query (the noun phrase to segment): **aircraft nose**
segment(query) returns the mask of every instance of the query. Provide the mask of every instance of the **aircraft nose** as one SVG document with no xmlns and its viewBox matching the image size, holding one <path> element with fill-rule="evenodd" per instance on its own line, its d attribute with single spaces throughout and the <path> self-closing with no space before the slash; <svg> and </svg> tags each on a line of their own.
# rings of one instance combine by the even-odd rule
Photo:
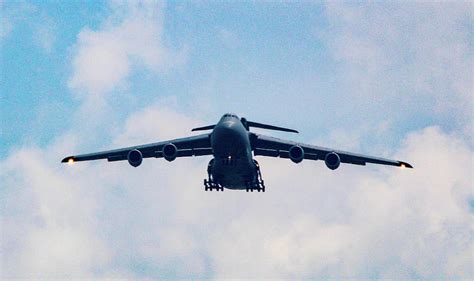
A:
<svg viewBox="0 0 474 281">
<path fill-rule="evenodd" d="M 243 134 L 237 123 L 230 120 L 228 121 L 224 121 L 219 123 L 214 130 L 212 135 L 211 140 L 213 144 L 213 148 L 215 153 L 220 156 L 236 155 L 245 145 L 245 135 Z"/>
<path fill-rule="evenodd" d="M 231 138 L 236 135 L 236 131 L 235 128 L 236 126 L 234 122 L 222 122 L 221 126 L 219 126 L 218 134 L 222 137 L 225 138 Z"/>
<path fill-rule="evenodd" d="M 235 127 L 235 122 L 230 121 L 226 121 L 221 124 L 224 126 L 221 126 L 225 129 L 230 130 L 234 129 L 232 128 Z"/>
</svg>

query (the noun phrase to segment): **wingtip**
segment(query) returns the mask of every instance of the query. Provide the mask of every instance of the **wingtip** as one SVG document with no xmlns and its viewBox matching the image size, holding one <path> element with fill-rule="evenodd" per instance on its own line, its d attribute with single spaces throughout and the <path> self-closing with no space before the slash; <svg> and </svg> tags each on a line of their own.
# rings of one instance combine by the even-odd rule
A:
<svg viewBox="0 0 474 281">
<path fill-rule="evenodd" d="M 299 134 L 299 131 L 292 129 L 285 129 L 283 130 L 282 131 L 293 133 L 295 133 Z"/>
<path fill-rule="evenodd" d="M 412 168 L 414 167 L 410 164 L 406 162 L 399 161 L 399 166 L 402 168 Z"/>
<path fill-rule="evenodd" d="M 72 160 L 72 162 L 74 161 L 74 157 L 72 156 L 67 156 L 69 157 L 64 157 L 66 158 L 62 159 L 61 163 L 70 163 Z"/>
</svg>

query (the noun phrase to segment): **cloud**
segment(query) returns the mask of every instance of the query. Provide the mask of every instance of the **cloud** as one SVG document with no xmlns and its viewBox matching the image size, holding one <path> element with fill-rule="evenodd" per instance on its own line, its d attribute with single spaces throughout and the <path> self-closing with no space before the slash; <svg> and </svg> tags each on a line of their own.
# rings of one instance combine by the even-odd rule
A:
<svg viewBox="0 0 474 281">
<path fill-rule="evenodd" d="M 12 10 L 7 8 L 5 5 L 4 1 L 0 1 L 1 16 L 0 19 L 0 43 L 4 44 L 3 43 L 4 39 L 12 32 L 14 24 L 13 23 L 15 19 L 14 14 Z"/>
<path fill-rule="evenodd" d="M 218 277 L 303 278 L 468 278 L 472 275 L 469 254 L 472 249 L 470 230 L 471 215 L 468 204 L 471 196 L 473 151 L 459 138 L 447 135 L 435 127 L 430 127 L 410 135 L 396 155 L 414 162 L 416 169 L 408 171 L 394 170 L 390 168 L 379 169 L 343 166 L 336 172 L 323 171 L 323 164 L 304 163 L 299 170 L 273 160 L 261 161 L 264 176 L 269 187 L 269 194 L 253 203 L 242 203 L 241 215 L 219 231 L 212 253 Z"/>
<path fill-rule="evenodd" d="M 85 26 L 77 36 L 77 40 L 72 49 L 71 56 L 72 71 L 68 81 L 68 85 L 73 95 L 79 98 L 80 104 L 79 108 L 73 112 L 73 127 L 75 131 L 87 135 L 101 132 L 105 138 L 110 138 L 115 126 L 121 126 L 124 117 L 135 108 L 136 101 L 128 90 L 130 76 L 138 73 L 143 74 L 164 75 L 168 70 L 184 63 L 186 59 L 186 50 L 175 51 L 167 47 L 163 39 L 164 7 L 163 2 L 153 1 L 138 1 L 134 2 L 120 1 L 110 1 L 107 8 L 109 13 L 95 30 Z M 143 103 L 147 97 L 141 97 Z"/>
<path fill-rule="evenodd" d="M 429 127 L 407 135 L 402 147 L 392 152 L 396 157 L 414 162 L 415 170 L 401 170 L 391 167 L 361 167 L 345 165 L 335 171 L 328 171 L 322 162 L 303 161 L 299 166 L 283 159 L 258 158 L 268 189 L 265 195 L 227 190 L 221 193 L 203 191 L 202 183 L 209 157 L 178 159 L 171 163 L 158 159 L 146 159 L 140 168 L 132 168 L 126 162 L 110 163 L 103 161 L 77 164 L 71 167 L 58 163 L 69 149 L 65 139 L 80 140 L 79 135 L 60 138 L 47 149 L 23 148 L 13 153 L 0 164 L 0 178 L 2 182 L 3 254 L 3 265 L 5 277 L 43 276 L 47 278 L 88 277 L 168 278 L 199 276 L 203 278 L 240 278 L 249 277 L 270 278 L 472 278 L 470 263 L 472 247 L 470 210 L 473 152 L 461 137 L 444 133 L 439 127 Z M 182 134 L 200 121 L 156 103 L 128 117 L 125 131 L 115 134 L 112 143 L 125 144 Z M 171 120 L 177 131 L 169 130 Z"/>
<path fill-rule="evenodd" d="M 113 143 L 117 146 L 129 145 L 135 143 L 143 143 L 158 140 L 164 140 L 182 137 L 191 134 L 191 129 L 203 124 L 203 122 L 185 115 L 176 112 L 177 104 L 171 100 L 161 99 L 153 105 L 137 111 L 127 119 L 123 128 L 116 132 L 118 135 Z"/>
<path fill-rule="evenodd" d="M 464 130 L 471 136 L 473 100 L 471 96 L 472 90 L 472 55 L 469 26 L 472 21 L 471 4 L 467 2 L 447 3 L 393 3 L 388 5 L 380 3 L 362 4 L 328 2 L 325 6 L 325 11 L 329 24 L 329 29 L 320 32 L 320 37 L 327 46 L 330 54 L 340 65 L 341 76 L 345 77 L 341 83 L 343 92 L 352 100 L 351 107 L 370 108 L 379 112 L 383 117 L 388 115 L 400 121 L 420 120 L 420 115 L 435 120 L 451 120 L 446 124 L 441 125 L 448 129 L 454 128 Z"/>
<path fill-rule="evenodd" d="M 34 31 L 32 36 L 37 45 L 44 50 L 48 54 L 52 52 L 54 45 L 56 41 L 56 25 L 52 19 L 46 16 L 42 16 L 41 20 L 33 27 Z"/>
<path fill-rule="evenodd" d="M 65 175 L 58 169 L 57 161 L 58 153 L 53 151 L 53 147 L 49 150 L 43 150 L 32 148 L 22 148 L 0 163 L 1 169 L 2 195 L 7 197 L 2 207 L 2 267 L 4 276 L 43 277 L 51 278 L 56 277 L 68 277 L 81 276 L 90 272 L 101 265 L 107 258 L 107 251 L 101 243 L 95 232 L 97 206 L 95 202 L 95 196 L 91 196 L 90 190 L 82 189 L 78 184 L 77 178 Z M 82 180 L 80 184 L 88 184 Z"/>
<path fill-rule="evenodd" d="M 4 43 L 6 40 L 12 33 L 17 25 L 21 24 L 25 24 L 37 10 L 36 6 L 30 3 L 22 2 L 8 3 L 0 0 L 0 43 Z"/>
<path fill-rule="evenodd" d="M 13 25 L 8 17 L 2 17 L 0 20 L 0 40 L 1 40 L 5 38 L 9 35 L 13 28 Z"/>
<path fill-rule="evenodd" d="M 172 174 L 169 163 L 162 161 L 148 161 L 139 169 L 131 169 L 127 163 L 117 163 L 113 165 L 94 163 L 69 168 L 58 162 L 81 137 L 70 134 L 59 138 L 46 149 L 23 148 L 13 153 L 1 163 L 1 181 L 6 188 L 2 189 L 2 197 L 6 199 L 2 209 L 2 253 L 10 253 L 2 255 L 2 276 L 13 277 L 40 277 L 49 278 L 134 276 L 140 267 L 157 271 L 158 276 L 171 272 L 182 275 L 181 264 L 190 270 L 185 276 L 204 271 L 203 258 L 192 251 L 199 247 L 184 227 L 176 224 L 176 214 L 182 214 L 182 209 L 173 211 L 176 194 L 181 193 L 186 185 Z M 188 132 L 195 121 L 188 117 L 157 106 L 148 108 L 131 116 L 127 122 L 132 129 L 116 137 L 116 141 L 129 143 L 140 138 L 134 128 L 144 128 L 142 138 L 150 141 L 149 136 L 170 136 L 174 134 L 173 130 L 164 131 L 159 129 L 168 127 L 170 121 L 180 123 L 182 128 L 186 127 Z M 194 174 L 185 182 L 201 184 L 194 179 L 205 176 L 206 159 L 189 159 L 180 170 L 188 175 Z M 136 180 L 147 175 L 161 175 L 158 182 L 154 176 L 140 183 L 140 191 L 128 187 L 135 186 Z M 123 177 L 120 170 L 124 168 L 136 172 Z M 195 198 L 181 199 L 180 201 L 192 202 Z M 112 222 L 106 222 L 112 217 L 120 218 Z M 149 225 L 148 231 L 144 231 L 143 225 Z M 200 192 L 200 188 L 191 193 Z M 150 262 L 151 268 L 145 268 Z M 115 204 L 123 206 L 117 208 Z"/>
<path fill-rule="evenodd" d="M 73 68 L 72 75 L 69 81 L 69 87 L 75 91 L 79 92 L 86 96 L 91 95 L 102 95 L 120 87 L 125 87 L 133 66 L 143 67 L 148 70 L 155 72 L 183 62 L 183 58 L 178 54 L 174 53 L 164 46 L 162 38 L 163 26 L 163 7 L 159 2 L 151 1 L 144 1 L 135 3 L 111 2 L 112 15 L 106 19 L 98 30 L 93 30 L 89 28 L 85 28 L 79 33 L 73 56 Z"/>
</svg>

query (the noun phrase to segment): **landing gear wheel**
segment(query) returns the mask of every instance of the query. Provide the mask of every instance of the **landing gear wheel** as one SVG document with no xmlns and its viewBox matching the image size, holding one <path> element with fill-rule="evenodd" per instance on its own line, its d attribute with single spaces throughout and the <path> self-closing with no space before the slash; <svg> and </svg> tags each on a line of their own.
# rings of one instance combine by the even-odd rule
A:
<svg viewBox="0 0 474 281">
<path fill-rule="evenodd" d="M 217 191 L 224 191 L 224 187 L 218 183 L 214 182 L 212 178 L 210 176 L 209 179 L 204 179 L 204 183 L 205 191 L 213 191 L 215 189 Z"/>
</svg>

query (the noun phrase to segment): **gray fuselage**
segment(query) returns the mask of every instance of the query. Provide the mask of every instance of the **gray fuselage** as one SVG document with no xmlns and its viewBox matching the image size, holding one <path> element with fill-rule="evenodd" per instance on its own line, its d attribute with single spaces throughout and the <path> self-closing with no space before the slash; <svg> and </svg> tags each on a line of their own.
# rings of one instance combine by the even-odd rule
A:
<svg viewBox="0 0 474 281">
<path fill-rule="evenodd" d="M 244 126 L 238 117 L 232 114 L 225 114 L 215 126 L 211 135 L 211 145 L 213 150 L 214 158 L 209 165 L 209 172 L 215 181 L 225 187 L 231 189 L 246 189 L 247 185 L 254 183 L 257 179 L 257 166 L 253 159 L 249 132 Z"/>
</svg>

